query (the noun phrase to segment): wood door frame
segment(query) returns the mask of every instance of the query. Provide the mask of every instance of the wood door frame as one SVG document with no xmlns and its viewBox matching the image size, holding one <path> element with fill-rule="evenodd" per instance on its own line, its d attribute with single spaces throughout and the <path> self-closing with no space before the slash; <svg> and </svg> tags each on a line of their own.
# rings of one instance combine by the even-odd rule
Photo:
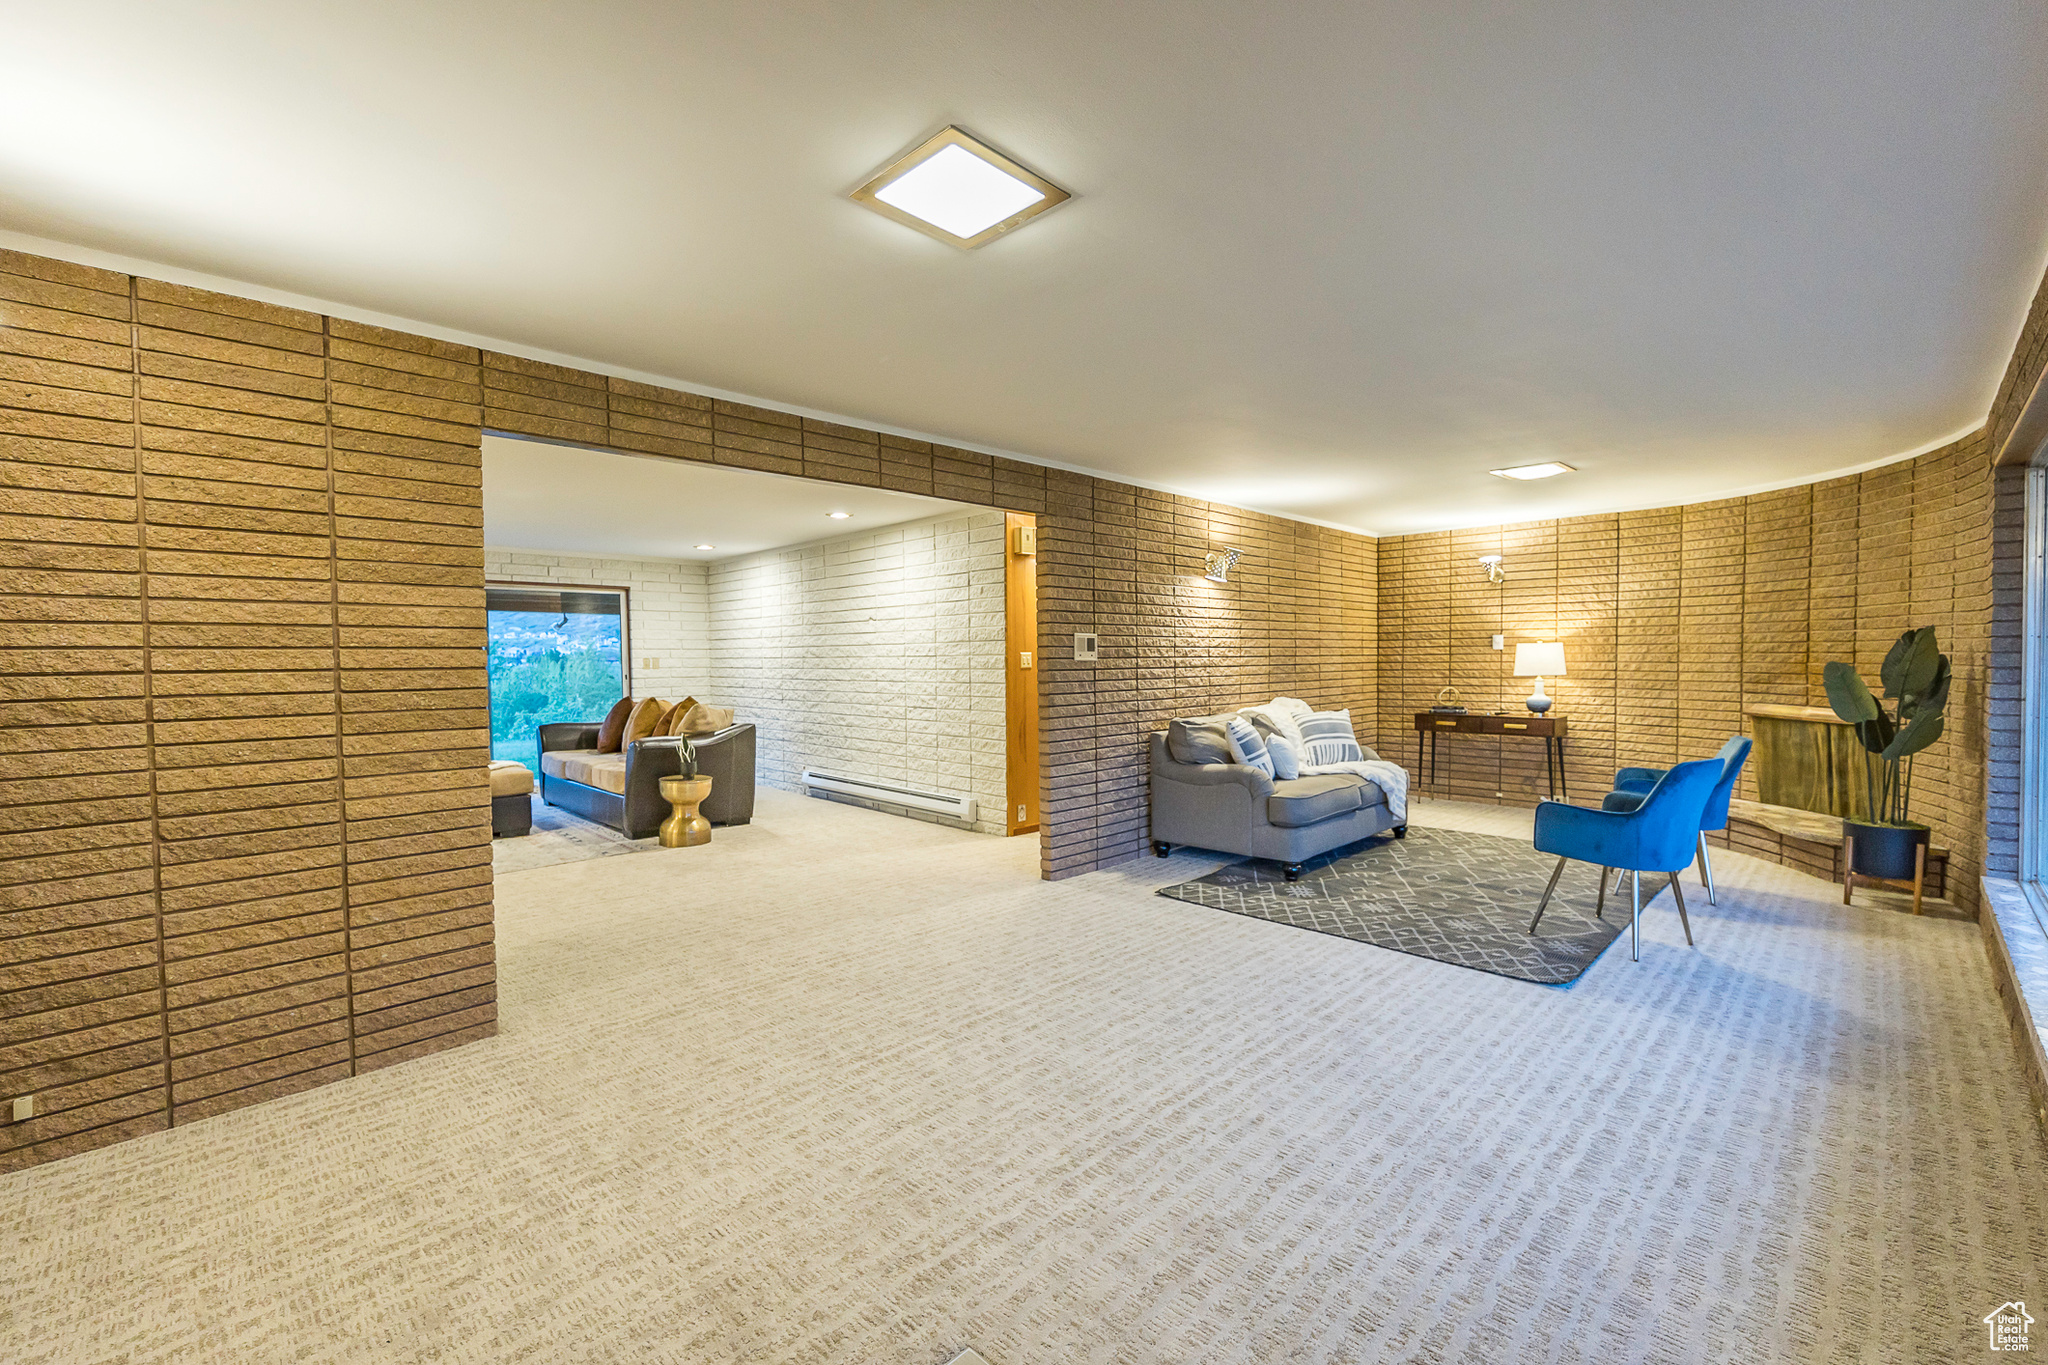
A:
<svg viewBox="0 0 2048 1365">
<path fill-rule="evenodd" d="M 1036 557 L 1018 552 L 1020 529 L 1036 533 L 1038 518 L 1030 513 L 1004 512 L 1006 658 L 1005 663 L 1007 800 L 1004 824 L 1008 836 L 1037 832 L 1040 827 L 1040 769 Z"/>
</svg>

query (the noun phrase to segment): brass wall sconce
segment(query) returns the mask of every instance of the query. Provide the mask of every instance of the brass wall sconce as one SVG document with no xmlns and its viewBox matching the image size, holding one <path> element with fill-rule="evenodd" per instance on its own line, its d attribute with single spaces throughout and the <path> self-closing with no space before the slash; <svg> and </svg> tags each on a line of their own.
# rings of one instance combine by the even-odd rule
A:
<svg viewBox="0 0 2048 1365">
<path fill-rule="evenodd" d="M 1499 585 L 1505 582 L 1506 577 L 1503 567 L 1503 556 L 1498 554 L 1481 556 L 1478 562 L 1485 570 L 1489 584 Z"/>
<path fill-rule="evenodd" d="M 1219 583 L 1228 583 L 1228 571 L 1239 561 L 1243 552 L 1236 548 L 1226 547 L 1222 550 L 1209 552 L 1205 557 L 1205 579 Z"/>
</svg>

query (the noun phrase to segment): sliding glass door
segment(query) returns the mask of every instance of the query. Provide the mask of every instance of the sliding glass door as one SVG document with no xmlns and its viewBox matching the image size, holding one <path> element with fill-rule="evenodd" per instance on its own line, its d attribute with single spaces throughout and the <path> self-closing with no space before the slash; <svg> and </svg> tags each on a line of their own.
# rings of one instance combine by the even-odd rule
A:
<svg viewBox="0 0 2048 1365">
<path fill-rule="evenodd" d="M 626 590 L 582 587 L 569 589 L 507 584 L 486 586 L 489 697 L 493 758 L 517 760 L 537 769 L 536 727 L 549 722 L 598 722 L 627 689 Z"/>
</svg>

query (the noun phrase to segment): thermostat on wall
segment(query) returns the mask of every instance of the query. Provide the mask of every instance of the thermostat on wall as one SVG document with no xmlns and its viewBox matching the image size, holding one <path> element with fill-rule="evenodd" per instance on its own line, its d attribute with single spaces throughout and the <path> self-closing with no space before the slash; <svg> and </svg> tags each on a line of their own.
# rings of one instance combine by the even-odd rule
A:
<svg viewBox="0 0 2048 1365">
<path fill-rule="evenodd" d="M 1093 633 L 1075 633 L 1074 638 L 1074 660 L 1092 662 L 1098 660 L 1098 636 Z"/>
</svg>

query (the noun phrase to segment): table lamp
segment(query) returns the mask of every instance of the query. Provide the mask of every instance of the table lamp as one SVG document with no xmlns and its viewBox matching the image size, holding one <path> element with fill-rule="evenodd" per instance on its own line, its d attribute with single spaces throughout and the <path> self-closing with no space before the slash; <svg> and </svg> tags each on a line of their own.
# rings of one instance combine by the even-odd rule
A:
<svg viewBox="0 0 2048 1365">
<path fill-rule="evenodd" d="M 1551 709 L 1552 701 L 1544 692 L 1543 677 L 1548 676 L 1565 676 L 1567 671 L 1561 642 L 1517 643 L 1515 656 L 1514 675 L 1518 677 L 1533 677 L 1535 681 L 1534 691 L 1524 703 L 1531 712 L 1541 714 Z"/>
</svg>

